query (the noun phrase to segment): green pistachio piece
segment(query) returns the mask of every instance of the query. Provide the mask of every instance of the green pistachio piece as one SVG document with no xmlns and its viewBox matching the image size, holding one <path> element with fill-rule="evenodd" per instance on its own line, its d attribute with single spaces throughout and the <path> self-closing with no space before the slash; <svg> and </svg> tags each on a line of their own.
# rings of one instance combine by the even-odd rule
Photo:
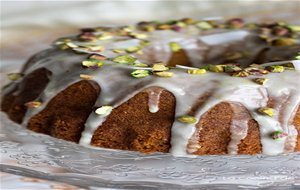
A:
<svg viewBox="0 0 300 190">
<path fill-rule="evenodd" d="M 80 74 L 80 78 L 86 80 L 91 80 L 94 78 L 90 75 L 82 74 Z"/>
<path fill-rule="evenodd" d="M 148 65 L 143 63 L 138 62 L 134 62 L 136 63 L 129 64 L 130 66 L 137 67 L 148 67 Z"/>
<path fill-rule="evenodd" d="M 114 62 L 124 64 L 132 63 L 136 61 L 137 60 L 136 58 L 129 55 L 120 55 L 122 56 L 118 56 L 113 59 Z"/>
<path fill-rule="evenodd" d="M 213 27 L 210 23 L 205 21 L 200 21 L 202 22 L 198 22 L 196 25 L 197 27 L 203 30 L 206 30 L 213 29 Z"/>
<path fill-rule="evenodd" d="M 42 103 L 38 101 L 33 101 L 25 103 L 25 106 L 29 108 L 36 108 L 40 107 Z"/>
<path fill-rule="evenodd" d="M 154 71 L 164 71 L 169 70 L 169 68 L 162 64 L 158 63 L 157 64 L 153 64 L 152 69 Z"/>
<path fill-rule="evenodd" d="M 281 140 L 286 137 L 288 136 L 288 134 L 281 131 L 276 131 L 271 134 L 272 139 L 277 140 Z"/>
<path fill-rule="evenodd" d="M 97 54 L 92 54 L 92 55 L 88 57 L 88 59 L 99 60 L 106 60 L 107 58 L 105 56 Z"/>
<path fill-rule="evenodd" d="M 209 65 L 208 68 L 209 71 L 214 72 L 224 72 L 224 65 Z"/>
<path fill-rule="evenodd" d="M 98 36 L 97 37 L 98 40 L 108 40 L 113 38 L 113 35 L 110 33 L 104 33 Z"/>
<path fill-rule="evenodd" d="M 224 72 L 228 73 L 237 72 L 235 71 L 240 71 L 243 70 L 239 67 L 234 65 L 225 65 L 224 68 Z"/>
<path fill-rule="evenodd" d="M 272 43 L 274 46 L 288 46 L 292 45 L 296 43 L 296 40 L 292 38 L 278 38 L 280 39 L 273 40 Z"/>
<path fill-rule="evenodd" d="M 23 74 L 21 73 L 9 73 L 8 75 L 7 73 L 7 78 L 12 81 L 15 81 L 21 78 L 22 76 L 23 78 Z"/>
<path fill-rule="evenodd" d="M 267 115 L 271 117 L 275 116 L 274 115 L 274 109 L 267 107 L 262 107 L 258 109 L 258 112 L 262 114 Z"/>
<path fill-rule="evenodd" d="M 242 71 L 238 71 L 231 74 L 231 76 L 236 77 L 246 77 L 250 75 L 249 72 L 248 72 L 244 70 L 240 70 Z"/>
<path fill-rule="evenodd" d="M 97 66 L 95 67 L 100 67 L 104 65 L 104 62 L 93 59 L 89 59 L 89 60 L 82 61 L 82 65 L 86 67 L 94 67 Z"/>
<path fill-rule="evenodd" d="M 101 115 L 106 116 L 110 114 L 113 108 L 112 106 L 103 106 L 101 107 L 96 109 L 95 112 L 97 115 Z"/>
<path fill-rule="evenodd" d="M 300 25 L 288 25 L 287 27 L 293 32 L 300 32 Z"/>
<path fill-rule="evenodd" d="M 266 67 L 267 70 L 274 73 L 280 73 L 284 71 L 284 69 L 285 71 L 284 66 L 278 65 L 272 65 L 274 66 L 270 66 Z"/>
<path fill-rule="evenodd" d="M 132 53 L 136 52 L 140 50 L 140 47 L 136 46 L 132 47 L 129 47 L 125 49 L 128 53 Z"/>
<path fill-rule="evenodd" d="M 113 52 L 116 53 L 125 53 L 125 50 L 123 49 L 113 49 Z"/>
<path fill-rule="evenodd" d="M 266 82 L 270 79 L 264 78 L 254 78 L 253 81 L 258 84 L 262 85 L 266 84 Z"/>
<path fill-rule="evenodd" d="M 205 74 L 206 72 L 206 70 L 204 69 L 190 69 L 186 71 L 188 72 L 186 73 L 191 74 L 195 74 L 193 75 L 201 74 Z"/>
<path fill-rule="evenodd" d="M 132 72 L 131 71 L 131 76 L 135 78 L 142 78 L 146 77 L 150 75 L 150 72 L 147 70 L 136 70 Z"/>
<path fill-rule="evenodd" d="M 183 48 L 180 46 L 181 45 L 175 42 L 170 42 L 169 45 L 172 51 L 173 52 L 177 52 L 181 50 Z"/>
<path fill-rule="evenodd" d="M 300 60 L 300 53 L 298 53 L 298 54 L 295 58 L 295 59 Z"/>
<path fill-rule="evenodd" d="M 160 72 L 155 72 L 154 74 L 160 77 L 167 77 L 165 78 L 171 77 L 175 74 L 171 72 L 162 71 Z"/>
<path fill-rule="evenodd" d="M 192 124 L 197 122 L 198 121 L 197 118 L 193 117 L 194 116 L 185 115 L 184 116 L 178 117 L 177 120 L 183 123 Z"/>
</svg>

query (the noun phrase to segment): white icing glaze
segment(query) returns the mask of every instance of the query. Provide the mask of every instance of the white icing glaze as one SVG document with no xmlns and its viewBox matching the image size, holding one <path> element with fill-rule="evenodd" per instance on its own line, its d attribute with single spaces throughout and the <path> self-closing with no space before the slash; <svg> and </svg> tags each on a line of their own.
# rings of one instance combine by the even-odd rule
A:
<svg viewBox="0 0 300 190">
<path fill-rule="evenodd" d="M 37 60 L 34 64 L 25 71 L 25 75 L 38 68 L 44 67 L 52 72 L 51 81 L 38 99 L 42 101 L 43 105 L 36 109 L 28 109 L 23 125 L 27 124 L 29 118 L 41 111 L 54 96 L 71 84 L 80 80 L 79 74 L 89 74 L 101 86 L 101 93 L 95 104 L 95 108 L 106 105 L 117 107 L 141 91 L 146 91 L 149 95 L 149 112 L 154 113 L 159 110 L 159 101 L 162 90 L 147 90 L 151 87 L 160 87 L 172 92 L 176 99 L 175 117 L 188 114 L 199 98 L 212 91 L 212 94 L 194 114 L 195 117 L 200 119 L 209 109 L 222 102 L 229 102 L 234 112 L 231 127 L 231 140 L 228 146 L 228 154 L 234 154 L 238 152 L 238 144 L 246 137 L 248 129 L 247 121 L 252 117 L 259 123 L 261 139 L 264 154 L 278 154 L 293 151 L 296 142 L 297 132 L 291 122 L 293 116 L 300 101 L 300 89 L 299 85 L 300 75 L 298 71 L 286 71 L 279 74 L 271 73 L 266 76 L 271 80 L 263 87 L 251 81 L 252 77 L 242 78 L 231 77 L 224 73 L 207 73 L 203 75 L 189 75 L 184 70 L 188 67 L 180 66 L 172 71 L 175 77 L 169 78 L 161 78 L 154 75 L 136 80 L 129 75 L 135 68 L 119 64 L 113 64 L 106 60 L 106 65 L 96 70 L 82 68 L 80 64 L 86 57 L 86 55 L 77 55 L 72 53 L 57 50 L 57 54 L 50 58 Z M 185 49 L 190 59 L 195 67 L 202 65 L 207 59 L 223 54 L 229 46 L 232 41 L 240 47 L 242 43 L 246 49 L 260 49 L 265 47 L 251 41 L 244 43 L 251 34 L 246 31 L 238 31 L 219 34 L 210 34 L 198 38 L 201 32 L 190 29 L 185 34 L 172 31 L 156 31 L 150 34 L 148 39 L 152 44 L 143 49 L 144 55 L 135 55 L 141 62 L 150 63 L 161 61 L 167 62 L 172 54 L 168 42 L 178 42 Z M 195 124 L 184 124 L 175 120 L 172 127 L 171 146 L 170 152 L 177 156 L 186 156 L 194 152 L 202 146 L 198 142 L 200 129 L 196 129 Z M 99 54 L 112 58 L 117 55 L 111 49 L 138 46 L 140 40 L 122 37 L 118 41 L 108 40 L 95 42 L 94 44 L 105 46 L 105 50 Z M 101 116 L 91 113 L 87 121 L 80 141 L 80 145 L 89 145 L 94 132 L 105 120 L 108 116 Z M 270 117 L 256 113 L 257 109 L 268 105 L 270 99 L 279 99 L 284 96 L 285 101 L 280 100 L 274 105 L 275 117 Z M 283 131 L 289 134 L 287 138 L 277 141 L 270 138 L 270 134 L 277 130 Z M 239 105 L 244 106 L 250 113 L 239 113 Z M 299 69 L 299 62 L 294 61 L 295 68 Z M 254 51 L 252 58 L 258 51 Z M 83 42 L 74 42 L 79 45 Z M 87 51 L 84 53 L 93 53 Z"/>
</svg>

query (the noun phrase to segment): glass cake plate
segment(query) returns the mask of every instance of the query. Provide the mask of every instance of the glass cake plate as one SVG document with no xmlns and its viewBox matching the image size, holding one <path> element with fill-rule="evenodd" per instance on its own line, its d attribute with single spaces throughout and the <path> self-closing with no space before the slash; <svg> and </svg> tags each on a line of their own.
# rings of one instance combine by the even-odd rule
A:
<svg viewBox="0 0 300 190">
<path fill-rule="evenodd" d="M 1 150 L 1 171 L 18 175 L 62 182 L 86 188 L 93 188 L 102 187 L 132 189 L 148 189 L 165 188 L 180 189 L 184 188 L 189 189 L 250 189 L 254 188 L 279 189 L 300 189 L 300 153 L 294 153 L 286 155 L 272 156 L 259 155 L 253 156 L 240 155 L 234 156 L 198 156 L 193 158 L 183 157 L 173 157 L 172 155 L 159 153 L 151 154 L 141 154 L 136 152 L 112 150 L 100 148 L 94 149 L 86 147 L 60 140 L 44 135 L 32 132 L 8 120 L 5 114 L 1 112 L 1 128 L 0 136 L 1 140 L 0 144 Z"/>
</svg>

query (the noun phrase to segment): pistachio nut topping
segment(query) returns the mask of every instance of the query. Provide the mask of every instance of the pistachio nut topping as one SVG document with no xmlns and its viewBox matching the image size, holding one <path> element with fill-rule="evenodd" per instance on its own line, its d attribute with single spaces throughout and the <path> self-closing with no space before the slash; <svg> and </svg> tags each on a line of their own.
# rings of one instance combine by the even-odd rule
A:
<svg viewBox="0 0 300 190">
<path fill-rule="evenodd" d="M 177 52 L 181 50 L 183 48 L 180 46 L 181 45 L 176 42 L 170 42 L 169 45 L 172 51 L 173 52 Z"/>
<path fill-rule="evenodd" d="M 275 116 L 274 115 L 274 109 L 267 107 L 262 107 L 258 109 L 258 112 L 262 114 L 267 115 L 271 117 Z"/>
<path fill-rule="evenodd" d="M 113 107 L 111 106 L 101 106 L 101 107 L 96 109 L 95 112 L 98 116 L 99 115 L 106 116 L 110 114 L 113 109 Z"/>
<path fill-rule="evenodd" d="M 281 140 L 286 137 L 288 136 L 288 134 L 284 132 L 280 131 L 276 131 L 272 133 L 271 136 L 274 140 Z"/>
<path fill-rule="evenodd" d="M 135 78 L 143 78 L 150 75 L 150 71 L 146 70 L 136 70 L 132 72 L 131 71 L 131 76 Z"/>
<path fill-rule="evenodd" d="M 166 71 L 170 69 L 161 63 L 155 63 L 157 64 L 153 64 L 152 69 L 154 71 Z"/>
<path fill-rule="evenodd" d="M 167 77 L 171 77 L 175 74 L 173 72 L 161 71 L 160 72 L 156 72 L 154 73 L 155 75 L 160 77 L 164 77 L 169 78 Z"/>
<path fill-rule="evenodd" d="M 90 75 L 84 74 L 80 74 L 80 78 L 86 80 L 91 80 L 94 78 Z"/>
<path fill-rule="evenodd" d="M 32 101 L 25 103 L 25 106 L 29 108 L 36 108 L 40 107 L 42 103 L 38 101 Z"/>
<path fill-rule="evenodd" d="M 204 69 L 188 69 L 187 72 L 189 74 L 197 75 L 200 74 L 205 74 L 206 72 L 206 70 Z"/>
<path fill-rule="evenodd" d="M 7 78 L 12 81 L 15 81 L 23 77 L 23 74 L 21 73 L 9 73 L 8 75 L 7 73 Z"/>
<path fill-rule="evenodd" d="M 254 78 L 253 81 L 258 84 L 262 85 L 266 84 L 269 79 L 267 78 Z"/>
<path fill-rule="evenodd" d="M 280 73 L 284 71 L 285 70 L 284 66 L 278 65 L 272 65 L 274 66 L 270 66 L 266 67 L 267 70 L 273 73 Z"/>
<path fill-rule="evenodd" d="M 192 116 L 186 115 L 182 116 L 181 116 L 177 118 L 177 120 L 183 123 L 191 124 L 196 123 L 197 123 L 198 120 L 196 120 L 198 119 Z"/>
<path fill-rule="evenodd" d="M 120 56 L 115 57 L 112 61 L 117 63 L 126 64 L 135 62 L 135 61 L 138 59 L 129 55 L 122 55 Z"/>
</svg>

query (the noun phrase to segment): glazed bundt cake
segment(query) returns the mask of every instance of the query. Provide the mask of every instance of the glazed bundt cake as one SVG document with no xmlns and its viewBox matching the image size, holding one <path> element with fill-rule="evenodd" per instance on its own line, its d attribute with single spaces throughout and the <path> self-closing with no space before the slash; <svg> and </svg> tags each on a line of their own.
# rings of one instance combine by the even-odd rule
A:
<svg viewBox="0 0 300 190">
<path fill-rule="evenodd" d="M 58 39 L 52 48 L 39 53 L 31 58 L 19 73 L 12 73 L 7 76 L 13 81 L 2 90 L 2 110 L 7 113 L 9 118 L 33 131 L 80 144 L 115 149 L 139 151 L 144 153 L 159 152 L 169 152 L 176 155 L 251 154 L 268 154 L 272 155 L 300 151 L 300 75 L 299 71 L 300 27 L 281 22 L 275 23 L 244 23 L 242 19 L 220 20 L 203 20 L 184 19 L 166 22 L 141 22 L 134 26 L 84 28 L 80 35 Z"/>
</svg>

